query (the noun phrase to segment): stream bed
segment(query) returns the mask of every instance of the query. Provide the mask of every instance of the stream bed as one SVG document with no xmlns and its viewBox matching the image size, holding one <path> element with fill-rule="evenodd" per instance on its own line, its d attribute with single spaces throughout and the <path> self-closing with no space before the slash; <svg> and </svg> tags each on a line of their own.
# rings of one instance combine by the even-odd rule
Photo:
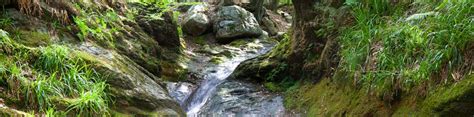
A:
<svg viewBox="0 0 474 117">
<path fill-rule="evenodd" d="M 200 79 L 199 83 L 179 82 L 173 82 L 167 83 L 167 88 L 171 96 L 180 103 L 181 107 L 185 110 L 188 116 L 228 116 L 232 115 L 239 116 L 254 116 L 283 115 L 285 111 L 283 104 L 283 97 L 277 94 L 274 94 L 265 90 L 262 86 L 258 86 L 254 84 L 233 80 L 227 80 L 227 77 L 229 77 L 240 63 L 244 61 L 266 53 L 276 44 L 273 42 L 265 41 L 266 37 L 262 39 L 256 39 L 239 47 L 235 47 L 227 45 L 219 45 L 208 50 L 216 51 L 214 52 L 209 52 L 216 54 L 224 52 L 230 53 L 233 56 L 224 58 L 219 63 L 211 62 L 212 54 L 197 53 L 189 51 L 188 52 L 192 57 L 191 61 L 186 64 L 190 72 L 195 74 Z"/>
</svg>

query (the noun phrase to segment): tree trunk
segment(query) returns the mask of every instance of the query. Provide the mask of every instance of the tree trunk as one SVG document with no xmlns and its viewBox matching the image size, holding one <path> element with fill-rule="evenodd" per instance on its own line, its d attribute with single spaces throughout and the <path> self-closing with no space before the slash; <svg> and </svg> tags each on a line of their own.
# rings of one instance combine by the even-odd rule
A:
<svg viewBox="0 0 474 117">
<path fill-rule="evenodd" d="M 291 47 L 292 51 L 288 57 L 288 63 L 290 63 L 289 70 L 290 75 L 294 78 L 309 77 L 316 81 L 326 75 L 329 75 L 330 69 L 333 65 L 332 57 L 337 53 L 334 50 L 335 45 L 335 40 L 330 37 L 318 36 L 316 33 L 316 31 L 323 27 L 320 25 L 325 17 L 323 11 L 314 9 L 316 4 L 322 2 L 322 0 L 292 0 L 294 6 L 295 12 L 295 16 L 293 24 L 293 31 L 291 43 Z M 328 3 L 333 7 L 338 7 L 342 4 L 344 0 L 332 0 Z"/>
<path fill-rule="evenodd" d="M 295 12 L 295 16 L 293 24 L 293 31 L 291 43 L 291 47 L 292 51 L 288 57 L 288 63 L 290 63 L 289 68 L 289 72 L 293 78 L 300 78 L 307 72 L 302 72 L 305 64 L 306 57 L 309 55 L 319 55 L 322 51 L 327 40 L 323 38 L 316 35 L 315 31 L 319 28 L 314 20 L 322 15 L 320 13 L 316 12 L 313 6 L 321 0 L 292 0 Z"/>
</svg>

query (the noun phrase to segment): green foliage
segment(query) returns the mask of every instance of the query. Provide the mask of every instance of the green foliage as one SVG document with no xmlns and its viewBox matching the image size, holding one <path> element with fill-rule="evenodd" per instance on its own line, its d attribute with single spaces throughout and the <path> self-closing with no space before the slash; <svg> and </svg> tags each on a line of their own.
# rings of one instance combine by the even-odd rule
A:
<svg viewBox="0 0 474 117">
<path fill-rule="evenodd" d="M 104 92 L 106 88 L 105 81 L 92 69 L 86 64 L 83 60 L 69 57 L 69 50 L 63 46 L 52 45 L 41 49 L 41 55 L 35 63 L 37 67 L 37 71 L 40 71 L 36 81 L 31 84 L 27 92 L 33 92 L 32 97 L 36 97 L 36 100 L 30 100 L 33 104 L 38 103 L 39 108 L 43 108 L 44 109 L 54 107 L 64 99 L 71 99 L 66 101 L 66 105 L 69 105 L 67 112 L 72 111 L 79 113 L 90 114 L 108 112 L 108 96 Z M 40 74 L 44 74 L 50 77 L 46 77 Z"/>
<path fill-rule="evenodd" d="M 2 14 L 0 14 L 0 28 L 12 27 L 14 22 L 14 20 L 6 15 L 6 11 L 3 5 L 2 8 Z"/>
<path fill-rule="evenodd" d="M 287 69 L 288 65 L 285 63 L 281 63 L 283 64 L 279 64 L 278 67 L 277 67 L 270 72 L 266 79 L 266 80 L 270 81 L 274 81 L 275 80 L 274 78 L 278 76 L 279 74 L 280 76 L 282 71 L 283 72 Z"/>
<path fill-rule="evenodd" d="M 98 114 L 107 114 L 109 110 L 108 108 L 110 101 L 109 96 L 104 92 L 107 88 L 104 77 L 97 73 L 83 60 L 79 58 L 71 58 L 69 52 L 71 51 L 65 46 L 53 45 L 36 49 L 29 49 L 19 45 L 8 38 L 7 34 L 2 34 L 0 42 L 3 46 L 1 49 L 9 48 L 5 54 L 0 54 L 0 86 L 4 87 L 6 91 L 0 93 L 3 96 L 9 96 L 5 99 L 13 99 L 15 105 L 25 108 L 37 110 L 45 113 L 49 116 L 53 116 L 66 115 L 66 113 L 78 113 L 84 116 L 90 116 Z"/>
<path fill-rule="evenodd" d="M 466 46 L 474 41 L 472 33 L 474 29 L 472 17 L 472 2 L 462 1 L 445 1 L 438 3 L 421 4 L 419 12 L 429 12 L 433 11 L 437 12 L 430 16 L 426 16 L 415 21 L 406 21 L 404 16 L 399 16 L 399 11 L 405 11 L 404 7 L 388 7 L 389 3 L 385 1 L 379 1 L 375 0 L 353 6 L 354 15 L 356 22 L 355 26 L 345 30 L 340 38 L 340 42 L 341 48 L 340 53 L 341 59 L 340 68 L 344 71 L 350 74 L 350 78 L 354 78 L 355 82 L 362 84 L 368 87 L 376 87 L 381 92 L 378 94 L 384 94 L 388 91 L 393 91 L 393 88 L 400 87 L 407 90 L 416 85 L 431 78 L 433 74 L 445 70 L 450 74 L 463 63 L 463 53 L 467 51 Z M 437 6 L 434 10 L 431 6 Z M 386 15 L 390 17 L 382 17 Z"/>
<path fill-rule="evenodd" d="M 284 34 L 284 38 L 278 43 L 278 45 L 272 49 L 269 53 L 269 57 L 272 58 L 279 58 L 277 59 L 287 58 L 287 55 L 288 57 L 291 51 L 292 51 L 290 47 L 291 43 L 291 40 L 290 35 L 292 34 L 286 33 L 288 34 Z"/>
<path fill-rule="evenodd" d="M 278 0 L 279 4 L 286 5 L 292 5 L 292 3 L 293 5 L 292 0 Z"/>
<path fill-rule="evenodd" d="M 174 22 L 178 22 L 179 20 L 180 12 L 173 12 L 173 18 Z M 180 25 L 178 25 L 177 29 L 179 37 L 183 37 L 184 33 L 183 34 L 182 26 Z M 179 24 L 181 23 L 176 23 Z"/>
<path fill-rule="evenodd" d="M 73 19 L 77 27 L 80 31 L 77 35 L 80 39 L 81 41 L 85 41 L 87 39 L 92 39 L 99 42 L 99 43 L 104 44 L 109 47 L 115 47 L 114 41 L 115 42 L 113 34 L 118 31 L 114 24 L 115 23 L 120 20 L 119 16 L 118 15 L 115 11 L 110 10 L 104 13 L 98 12 L 92 12 L 95 10 L 85 10 L 87 11 L 82 11 L 81 15 L 79 16 L 74 17 Z"/>
<path fill-rule="evenodd" d="M 69 50 L 68 51 L 67 47 L 55 45 L 53 45 L 49 47 L 45 47 L 41 49 L 41 55 L 37 61 L 36 63 L 36 67 L 46 72 L 54 72 L 58 71 L 59 72 L 63 72 L 67 70 L 67 65 L 66 67 L 63 63 L 67 62 L 67 58 Z"/>
<path fill-rule="evenodd" d="M 10 27 L 13 26 L 13 22 L 14 22 L 12 18 L 7 17 L 3 17 L 1 18 L 0 19 L 0 28 Z"/>
</svg>

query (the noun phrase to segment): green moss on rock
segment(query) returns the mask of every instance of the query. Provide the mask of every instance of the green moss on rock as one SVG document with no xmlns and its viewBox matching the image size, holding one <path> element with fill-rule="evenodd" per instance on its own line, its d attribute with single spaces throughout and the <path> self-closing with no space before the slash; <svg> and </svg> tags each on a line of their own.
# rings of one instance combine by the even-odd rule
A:
<svg viewBox="0 0 474 117">
<path fill-rule="evenodd" d="M 422 103 L 423 111 L 430 113 L 435 113 L 446 116 L 449 115 L 465 115 L 470 116 L 474 114 L 474 75 L 470 75 L 461 81 L 448 86 L 442 86 L 437 88 L 431 93 L 428 96 Z"/>
<path fill-rule="evenodd" d="M 223 62 L 224 57 L 218 56 L 214 56 L 208 61 L 215 64 L 219 64 Z"/>
<path fill-rule="evenodd" d="M 20 30 L 17 32 L 17 36 L 20 38 L 14 38 L 16 41 L 27 46 L 33 47 L 46 46 L 50 44 L 51 43 L 51 39 L 50 35 L 45 33 L 32 31 Z"/>
</svg>

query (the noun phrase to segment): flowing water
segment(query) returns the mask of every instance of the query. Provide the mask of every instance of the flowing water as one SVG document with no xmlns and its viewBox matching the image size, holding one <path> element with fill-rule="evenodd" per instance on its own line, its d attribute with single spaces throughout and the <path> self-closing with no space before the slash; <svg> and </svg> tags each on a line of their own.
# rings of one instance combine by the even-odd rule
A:
<svg viewBox="0 0 474 117">
<path fill-rule="evenodd" d="M 283 112 L 282 97 L 268 93 L 262 90 L 257 90 L 258 88 L 252 84 L 248 84 L 237 81 L 232 81 L 226 80 L 240 63 L 244 61 L 266 53 L 272 48 L 274 44 L 262 42 L 257 39 L 248 46 L 237 48 L 226 45 L 222 46 L 223 50 L 229 51 L 235 56 L 228 59 L 224 59 L 222 63 L 216 64 L 209 62 L 204 62 L 202 66 L 196 65 L 190 65 L 202 70 L 197 70 L 203 77 L 200 85 L 195 88 L 186 83 L 176 83 L 168 84 L 168 88 L 170 91 L 170 95 L 180 102 L 183 107 L 186 111 L 188 116 L 193 116 L 215 114 L 244 114 L 249 115 L 260 114 L 264 115 L 269 114 L 273 114 L 276 112 Z M 196 57 L 198 62 L 203 57 Z"/>
</svg>

